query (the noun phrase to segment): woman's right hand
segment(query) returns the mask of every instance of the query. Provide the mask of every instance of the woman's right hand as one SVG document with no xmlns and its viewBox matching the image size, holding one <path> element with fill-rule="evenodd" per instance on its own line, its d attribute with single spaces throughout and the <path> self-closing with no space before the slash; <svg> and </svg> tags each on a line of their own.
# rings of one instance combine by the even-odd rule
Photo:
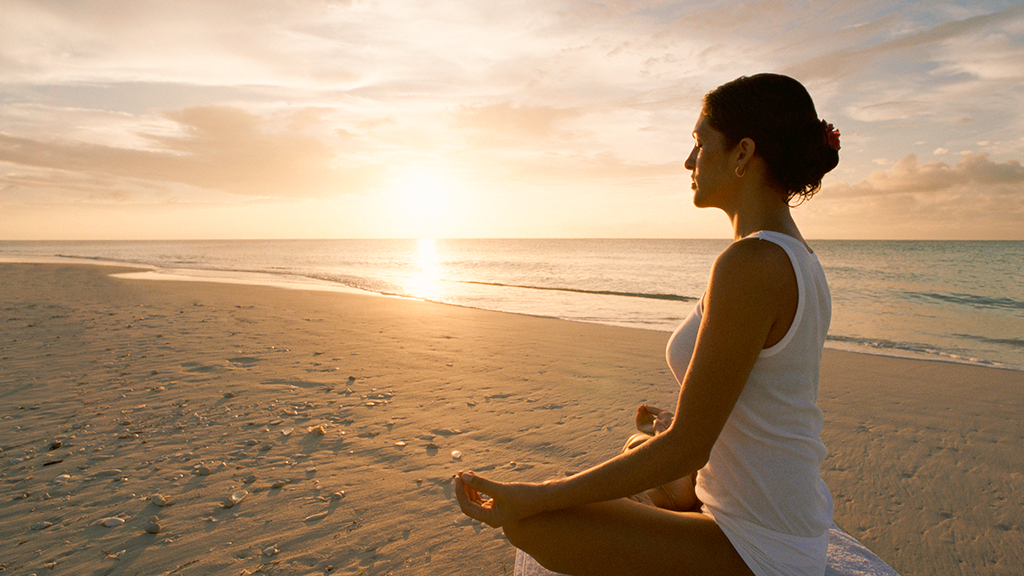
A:
<svg viewBox="0 0 1024 576">
<path fill-rule="evenodd" d="M 500 527 L 509 522 L 521 519 L 544 511 L 538 505 L 543 488 L 541 485 L 521 483 L 504 483 L 487 480 L 470 472 L 460 472 L 455 476 L 454 485 L 457 500 L 464 514 L 496 528 Z"/>
<path fill-rule="evenodd" d="M 659 433 L 666 431 L 671 425 L 674 415 L 671 411 L 666 410 L 645 404 L 641 404 L 637 409 L 636 420 L 636 428 L 640 431 L 653 436 Z"/>
</svg>

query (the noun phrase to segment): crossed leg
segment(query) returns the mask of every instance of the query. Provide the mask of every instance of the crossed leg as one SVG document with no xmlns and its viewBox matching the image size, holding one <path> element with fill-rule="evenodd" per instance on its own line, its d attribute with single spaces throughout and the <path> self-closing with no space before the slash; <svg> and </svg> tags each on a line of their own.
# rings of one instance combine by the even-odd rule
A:
<svg viewBox="0 0 1024 576">
<path fill-rule="evenodd" d="M 623 499 L 536 515 L 505 526 L 505 533 L 512 544 L 528 553 L 549 570 L 575 576 L 619 576 L 635 574 L 680 575 L 753 575 L 714 520 L 702 513 L 669 511 Z"/>
</svg>

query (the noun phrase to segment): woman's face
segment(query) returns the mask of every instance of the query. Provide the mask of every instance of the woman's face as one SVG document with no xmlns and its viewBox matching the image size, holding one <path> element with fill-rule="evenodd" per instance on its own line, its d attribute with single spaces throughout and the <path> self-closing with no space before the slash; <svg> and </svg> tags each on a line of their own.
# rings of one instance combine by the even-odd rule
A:
<svg viewBox="0 0 1024 576">
<path fill-rule="evenodd" d="M 729 151 L 723 134 L 711 127 L 706 117 L 702 112 L 693 131 L 695 144 L 684 165 L 691 172 L 692 186 L 694 193 L 694 205 L 698 207 L 724 207 L 723 203 L 727 185 L 734 180 L 734 173 L 729 164 Z"/>
</svg>

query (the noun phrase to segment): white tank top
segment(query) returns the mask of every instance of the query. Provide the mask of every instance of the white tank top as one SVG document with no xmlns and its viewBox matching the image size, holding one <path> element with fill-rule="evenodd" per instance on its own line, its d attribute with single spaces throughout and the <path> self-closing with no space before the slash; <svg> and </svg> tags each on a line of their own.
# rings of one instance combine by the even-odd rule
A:
<svg viewBox="0 0 1024 576">
<path fill-rule="evenodd" d="M 756 574 L 824 574 L 829 526 L 832 521 L 832 499 L 819 471 L 827 452 L 820 438 L 823 421 L 822 413 L 816 405 L 822 349 L 831 318 L 831 301 L 827 283 L 819 261 L 799 240 L 779 233 L 764 230 L 748 236 L 777 244 L 787 252 L 797 280 L 799 299 L 792 325 L 781 341 L 761 352 L 739 398 L 711 452 L 708 463 L 698 473 L 696 494 Z M 669 366 L 680 384 L 690 362 L 703 310 L 699 303 L 668 341 L 667 354 Z"/>
</svg>

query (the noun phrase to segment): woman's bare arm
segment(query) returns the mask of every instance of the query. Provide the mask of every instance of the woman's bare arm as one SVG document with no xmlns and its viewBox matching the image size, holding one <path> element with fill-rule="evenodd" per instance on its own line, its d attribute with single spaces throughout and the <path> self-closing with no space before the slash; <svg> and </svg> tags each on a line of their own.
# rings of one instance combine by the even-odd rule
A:
<svg viewBox="0 0 1024 576">
<path fill-rule="evenodd" d="M 704 465 L 770 333 L 780 320 L 778 311 L 786 309 L 785 302 L 796 295 L 795 277 L 785 252 L 773 244 L 752 239 L 732 244 L 715 262 L 704 300 L 703 316 L 693 356 L 684 378 L 673 422 L 669 429 L 635 449 L 573 476 L 538 484 L 502 484 L 464 473 L 457 482 L 460 503 L 467 514 L 495 526 L 536 513 L 626 497 L 690 474 Z M 490 495 L 492 500 L 481 499 L 478 492 Z"/>
</svg>

